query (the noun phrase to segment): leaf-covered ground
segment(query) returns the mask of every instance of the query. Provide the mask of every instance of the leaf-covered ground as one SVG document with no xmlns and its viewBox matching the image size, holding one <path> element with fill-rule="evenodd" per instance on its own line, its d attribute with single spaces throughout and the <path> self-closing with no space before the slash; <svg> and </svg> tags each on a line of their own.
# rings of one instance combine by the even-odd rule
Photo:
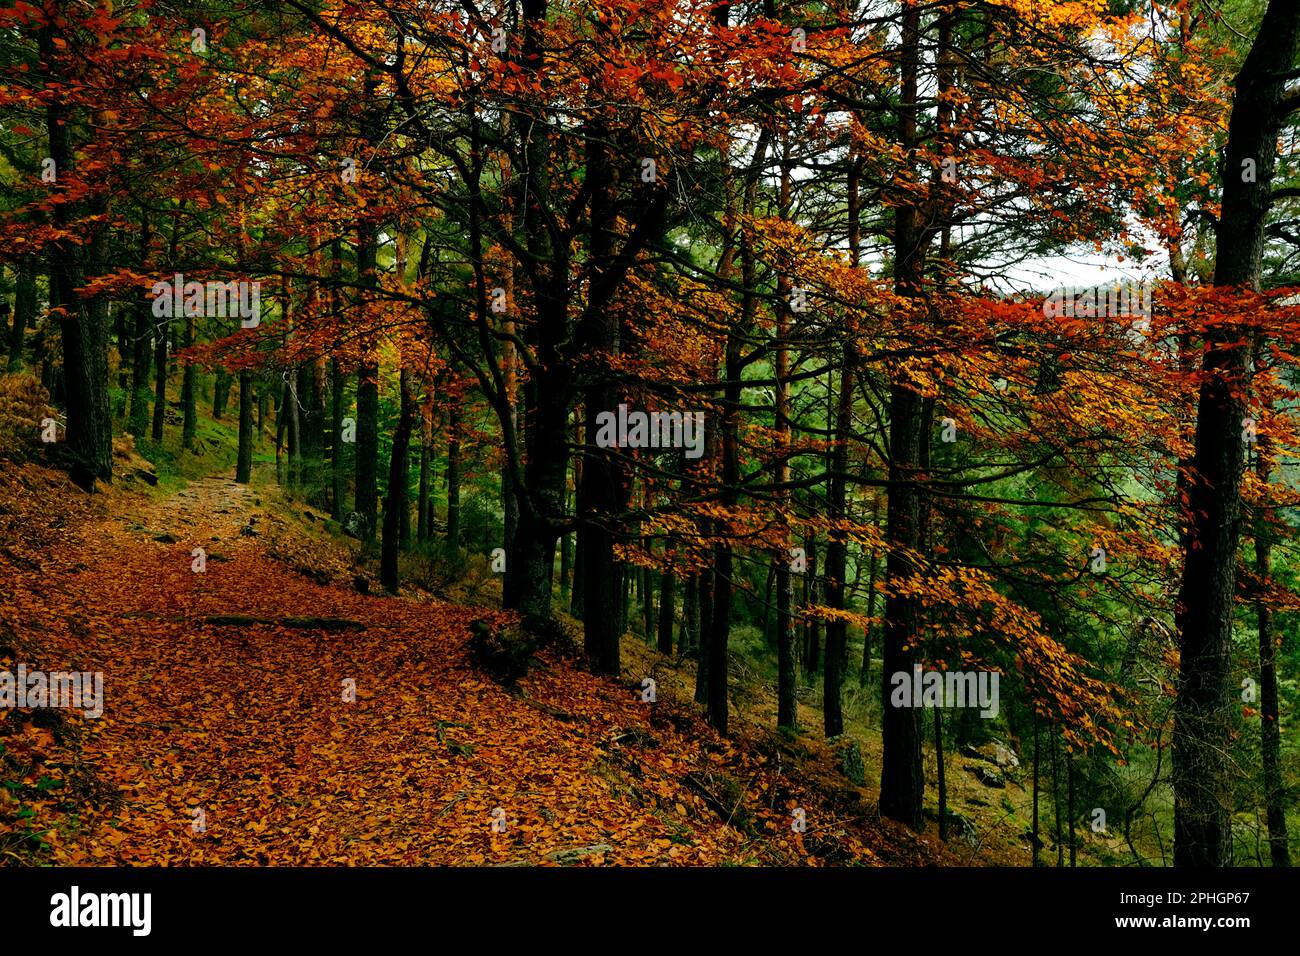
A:
<svg viewBox="0 0 1300 956">
<path fill-rule="evenodd" d="M 9 468 L 0 472 L 0 581 L 0 670 L 15 666 L 104 672 L 105 714 L 93 721 L 71 712 L 0 711 L 0 845 L 6 861 L 88 864 L 867 864 L 944 862 L 931 843 L 878 820 L 866 792 L 817 777 L 801 767 L 806 751 L 771 734 L 748 733 L 723 741 L 699 720 L 677 681 L 664 681 L 654 706 L 639 700 L 640 672 L 616 682 L 594 676 L 569 659 L 549 658 L 510 693 L 470 663 L 467 624 L 497 611 L 419 600 L 367 595 L 347 586 L 318 584 L 282 557 L 293 530 L 283 501 L 224 479 L 207 479 L 165 496 L 119 487 L 87 499 L 54 471 Z M 793 809 L 805 810 L 807 833 L 791 831 Z M 192 571 L 194 548 L 206 551 L 206 572 Z M 355 681 L 356 702 L 343 700 L 347 679 Z"/>
</svg>

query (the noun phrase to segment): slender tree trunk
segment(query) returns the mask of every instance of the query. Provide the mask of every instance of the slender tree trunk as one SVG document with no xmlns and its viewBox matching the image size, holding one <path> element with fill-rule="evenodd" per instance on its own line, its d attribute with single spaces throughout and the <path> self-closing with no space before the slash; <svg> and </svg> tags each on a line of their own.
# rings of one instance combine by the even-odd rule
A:
<svg viewBox="0 0 1300 956">
<path fill-rule="evenodd" d="M 347 379 L 341 368 L 337 358 L 331 358 L 331 372 L 331 477 L 332 481 L 331 514 L 336 521 L 342 521 L 344 517 L 344 504 L 346 495 L 345 460 L 345 452 L 346 444 L 342 439 L 346 384 Z"/>
<path fill-rule="evenodd" d="M 855 360 L 850 345 L 844 349 L 837 403 L 835 430 L 836 442 L 831 455 L 831 472 L 828 495 L 831 520 L 837 524 L 847 521 L 846 487 L 847 449 L 851 434 Z M 843 734 L 842 692 L 843 676 L 842 672 L 847 638 L 846 622 L 842 619 L 829 619 L 826 625 L 826 643 L 824 663 L 824 732 L 828 738 Z M 846 610 L 847 542 L 843 531 L 833 528 L 829 537 L 826 561 L 826 593 L 828 608 L 839 611 Z"/>
<path fill-rule="evenodd" d="M 372 359 L 361 363 L 358 373 L 356 439 L 356 493 L 355 510 L 361 517 L 363 538 L 373 540 L 376 532 L 378 497 L 378 448 L 379 364 Z"/>
<path fill-rule="evenodd" d="M 430 395 L 421 411 L 420 423 L 421 427 L 420 456 L 417 502 L 417 540 L 423 542 L 431 537 L 431 525 L 429 509 L 430 503 L 431 474 L 430 470 L 431 450 L 433 438 L 432 431 L 432 398 Z"/>
<path fill-rule="evenodd" d="M 137 440 L 145 436 L 149 423 L 150 381 L 150 345 L 153 335 L 153 319 L 150 300 L 142 296 L 134 301 L 134 317 L 133 328 L 131 398 L 128 429 Z M 137 263 L 142 273 L 148 266 L 151 238 L 149 217 L 142 213 Z"/>
<path fill-rule="evenodd" d="M 1257 580 L 1261 593 L 1255 603 L 1259 648 L 1261 744 L 1265 804 L 1271 863 L 1276 867 L 1290 867 L 1289 846 L 1285 808 L 1286 793 L 1281 764 L 1280 718 L 1276 664 L 1277 643 L 1274 632 L 1272 609 L 1265 590 L 1271 583 L 1273 531 L 1267 514 L 1257 518 L 1255 533 L 1255 560 Z M 1261 484 L 1267 486 L 1272 465 L 1272 442 L 1262 434 L 1258 439 L 1256 470 Z M 1262 347 L 1256 353 L 1262 356 Z"/>
<path fill-rule="evenodd" d="M 652 572 L 650 568 L 642 568 L 639 578 L 643 615 L 644 635 L 647 642 L 655 639 L 655 625 L 653 595 L 653 589 L 651 585 L 651 578 Z"/>
<path fill-rule="evenodd" d="M 679 658 L 687 657 L 692 653 L 695 642 L 695 624 L 698 614 L 698 587 L 696 574 L 688 574 L 684 583 L 682 618 L 678 635 L 677 652 Z"/>
<path fill-rule="evenodd" d="M 460 480 L 461 434 L 462 412 L 460 404 L 453 402 L 449 415 L 448 462 L 446 477 L 447 508 L 446 541 L 450 548 L 455 549 L 460 547 L 461 484 Z"/>
<path fill-rule="evenodd" d="M 1033 737 L 1032 801 L 1032 866 L 1037 867 L 1041 865 L 1040 854 L 1041 841 L 1040 832 L 1039 798 L 1040 792 L 1039 781 L 1040 747 L 1039 719 L 1036 712 L 1032 715 Z"/>
<path fill-rule="evenodd" d="M 24 363 L 24 347 L 26 330 L 34 324 L 36 312 L 36 270 L 32 258 L 25 256 L 20 258 L 18 265 L 14 306 L 13 322 L 8 343 L 8 371 L 13 372 L 20 370 Z"/>
<path fill-rule="evenodd" d="M 700 573 L 698 577 L 699 626 L 698 633 L 699 644 L 697 656 L 697 677 L 695 693 L 695 701 L 702 705 L 707 705 L 709 681 L 708 673 L 711 662 L 709 646 L 712 639 L 713 601 L 713 574 L 709 569 Z"/>
<path fill-rule="evenodd" d="M 381 583 L 390 594 L 399 590 L 399 572 L 398 561 L 401 530 L 401 516 L 408 511 L 408 453 L 415 408 L 411 392 L 409 369 L 403 368 L 400 373 L 401 409 L 399 421 L 394 431 L 387 494 L 385 499 L 380 574 Z"/>
<path fill-rule="evenodd" d="M 673 631 L 675 612 L 675 596 L 676 578 L 669 570 L 663 570 L 660 575 L 660 601 L 657 640 L 657 650 L 662 654 L 671 655 L 673 650 Z"/>
<path fill-rule="evenodd" d="M 151 437 L 154 442 L 163 442 L 166 409 L 166 392 L 168 369 L 168 338 L 170 331 L 170 322 L 165 319 L 160 319 L 155 323 L 154 358 L 155 393 L 152 421 Z"/>
<path fill-rule="evenodd" d="M 250 369 L 242 369 L 239 373 L 239 416 L 238 455 L 235 481 L 244 485 L 249 482 L 251 475 L 254 421 L 253 375 Z"/>
<path fill-rule="evenodd" d="M 193 450 L 197 426 L 196 369 L 192 361 L 187 358 L 184 363 L 182 374 L 181 401 L 183 422 L 182 427 L 182 447 L 187 450 Z M 189 349 L 195 343 L 195 315 L 186 315 L 181 324 L 183 331 L 183 348 Z"/>
<path fill-rule="evenodd" d="M 948 837 L 948 823 L 947 794 L 942 723 L 942 708 L 933 708 L 934 726 L 934 741 L 937 769 L 938 809 L 939 829 L 940 839 L 946 841 Z"/>
<path fill-rule="evenodd" d="M 1077 847 L 1075 821 L 1075 772 L 1073 756 L 1067 749 L 1064 759 L 1066 767 L 1067 783 L 1067 822 L 1069 842 L 1069 864 L 1072 869 L 1076 866 Z"/>
</svg>

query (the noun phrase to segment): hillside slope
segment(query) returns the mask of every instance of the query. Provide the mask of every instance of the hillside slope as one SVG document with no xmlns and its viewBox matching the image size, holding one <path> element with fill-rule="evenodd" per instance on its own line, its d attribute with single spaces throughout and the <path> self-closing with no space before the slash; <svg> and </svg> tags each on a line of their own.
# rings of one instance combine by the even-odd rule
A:
<svg viewBox="0 0 1300 956">
<path fill-rule="evenodd" d="M 511 692 L 473 665 L 468 649 L 470 621 L 506 619 L 485 608 L 363 594 L 345 582 L 349 554 L 309 536 L 302 510 L 272 488 L 250 489 L 216 477 L 164 492 L 130 481 L 88 497 L 57 472 L 31 465 L 0 471 L 0 578 L 6 582 L 0 613 L 0 666 L 103 672 L 104 714 L 92 720 L 72 711 L 0 711 L 4 788 L 0 790 L 0 847 L 6 861 L 87 864 L 768 864 L 939 864 L 956 861 L 934 843 L 877 818 L 869 793 L 834 779 L 806 745 L 752 729 L 725 741 L 704 725 L 673 679 L 663 680 L 656 704 L 641 702 L 635 652 L 620 684 L 586 673 L 577 661 L 549 655 Z M 121 474 L 146 473 L 125 446 Z M 807 832 L 792 831 L 795 808 L 803 809 Z M 206 569 L 195 571 L 195 548 L 203 548 Z"/>
</svg>

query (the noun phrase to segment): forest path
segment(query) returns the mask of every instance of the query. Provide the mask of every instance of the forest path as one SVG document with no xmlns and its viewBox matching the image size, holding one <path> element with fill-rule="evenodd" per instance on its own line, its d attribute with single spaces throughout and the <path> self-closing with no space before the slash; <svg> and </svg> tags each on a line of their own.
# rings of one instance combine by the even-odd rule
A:
<svg viewBox="0 0 1300 956">
<path fill-rule="evenodd" d="M 12 621 L 40 622 L 31 639 L 45 667 L 103 672 L 105 712 L 97 719 L 70 718 L 67 725 L 82 727 L 80 762 L 120 798 L 83 811 L 83 827 L 56 846 L 60 862 L 96 864 L 414 864 L 537 863 L 574 848 L 601 847 L 575 859 L 612 863 L 806 862 L 814 851 L 789 829 L 789 804 L 798 799 L 818 819 L 813 797 L 799 797 L 781 771 L 782 759 L 719 740 L 692 719 L 657 720 L 633 690 L 562 663 L 538 668 L 522 683 L 526 698 L 507 692 L 470 665 L 467 623 L 494 611 L 378 596 L 314 582 L 267 553 L 265 529 L 284 522 L 284 503 L 262 506 L 263 493 L 210 477 L 163 498 L 112 492 L 107 509 L 58 525 L 37 573 L 17 572 Z M 704 792 L 722 786 L 720 774 L 742 782 L 747 800 L 743 827 L 725 824 Z M 838 828 L 834 855 L 870 863 L 876 858 L 860 837 Z M 354 621 L 358 629 L 334 630 L 321 617 Z M 506 832 L 493 832 L 493 813 L 500 807 Z M 346 680 L 355 681 L 355 702 L 344 701 Z M 206 552 L 206 570 L 196 571 L 196 548 Z M 823 810 L 823 828 L 844 815 Z M 76 779 L 76 767 L 50 767 Z"/>
</svg>

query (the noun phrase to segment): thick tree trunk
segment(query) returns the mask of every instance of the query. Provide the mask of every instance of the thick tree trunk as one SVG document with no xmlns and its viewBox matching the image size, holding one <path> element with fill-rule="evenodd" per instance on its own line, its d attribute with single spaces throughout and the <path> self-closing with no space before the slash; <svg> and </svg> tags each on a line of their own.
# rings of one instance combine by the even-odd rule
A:
<svg viewBox="0 0 1300 956">
<path fill-rule="evenodd" d="M 891 584 L 912 578 L 918 571 L 911 557 L 920 550 L 922 532 L 920 491 L 917 485 L 923 432 L 930 424 L 923 419 L 921 397 L 901 373 L 891 385 L 890 400 L 887 538 L 889 549 L 885 572 Z M 922 824 L 923 777 L 921 712 L 917 707 L 884 707 L 881 734 L 883 744 L 880 813 L 920 831 Z M 896 673 L 911 674 L 916 659 L 919 601 L 911 593 L 893 587 L 886 598 L 883 640 L 883 697 L 887 703 L 890 678 Z M 893 240 L 895 289 L 901 296 L 920 296 L 924 256 L 924 226 L 914 205 L 904 202 L 896 208 Z M 904 11 L 899 55 L 901 76 L 900 142 L 907 151 L 915 148 L 921 15 L 919 6 Z"/>
<path fill-rule="evenodd" d="M 112 480 L 111 411 L 108 394 L 107 328 L 104 299 L 98 296 L 86 301 L 75 293 L 83 278 L 78 249 L 85 249 L 86 264 L 92 272 L 100 270 L 107 251 L 107 225 L 99 224 L 84 247 L 60 238 L 49 245 L 51 307 L 59 309 L 67 415 L 66 443 L 85 480 Z M 49 98 L 45 111 L 50 154 L 56 173 L 54 195 L 64 196 L 71 173 L 73 153 L 69 139 L 71 116 L 60 95 Z M 39 32 L 38 43 L 42 64 L 58 86 L 55 26 L 46 24 Z M 69 202 L 54 202 L 52 215 L 55 228 L 63 233 L 73 229 L 73 210 Z"/>
<path fill-rule="evenodd" d="M 1245 335 L 1237 328 L 1217 327 L 1207 331 L 1191 474 L 1186 502 L 1189 528 L 1177 614 L 1180 649 L 1179 688 L 1174 710 L 1173 778 L 1175 797 L 1175 865 L 1181 867 L 1218 867 L 1230 865 L 1232 853 L 1231 686 L 1231 648 L 1240 518 L 1240 492 L 1244 457 L 1241 436 L 1244 409 L 1239 394 L 1246 366 Z M 1290 0 L 1270 0 L 1251 50 L 1237 76 L 1225 156 L 1214 285 L 1259 289 L 1261 261 L 1278 134 L 1283 115 L 1278 107 L 1300 42 L 1300 5 Z M 1242 176 L 1247 161 L 1255 167 L 1255 177 Z"/>
<path fill-rule="evenodd" d="M 346 444 L 342 438 L 346 385 L 347 379 L 340 366 L 337 358 L 332 358 L 330 367 L 331 377 L 331 479 L 332 483 L 331 506 L 331 515 L 335 520 L 342 521 L 344 516 L 344 504 L 346 496 L 345 450 Z"/>
</svg>

